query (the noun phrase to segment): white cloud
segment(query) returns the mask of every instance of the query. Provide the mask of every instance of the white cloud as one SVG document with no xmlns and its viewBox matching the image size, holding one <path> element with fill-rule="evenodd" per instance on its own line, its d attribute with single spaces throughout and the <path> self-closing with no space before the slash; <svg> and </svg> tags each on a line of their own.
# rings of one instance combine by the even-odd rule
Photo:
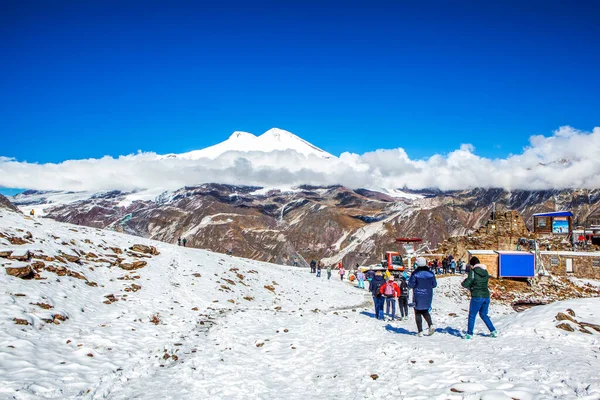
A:
<svg viewBox="0 0 600 400">
<path fill-rule="evenodd" d="M 23 187 L 42 190 L 108 190 L 175 189 L 184 186 L 212 182 L 273 187 L 305 184 L 320 185 L 341 184 L 353 188 L 364 187 L 377 189 L 386 188 L 439 188 L 445 190 L 479 187 L 498 187 L 508 189 L 600 188 L 600 128 L 596 127 L 590 132 L 583 132 L 570 127 L 561 127 L 549 137 L 532 136 L 528 147 L 524 148 L 522 153 L 502 159 L 491 159 L 478 156 L 473 146 L 467 143 L 446 155 L 435 155 L 423 160 L 412 160 L 404 149 L 384 149 L 362 154 L 344 153 L 338 158 L 326 159 L 314 156 L 306 156 L 290 150 L 273 151 L 269 153 L 229 151 L 214 159 L 201 159 L 195 160 L 160 157 L 153 153 L 141 153 L 114 158 L 104 157 L 99 159 L 71 160 L 56 164 L 31 164 L 0 156 L 0 187 Z"/>
</svg>

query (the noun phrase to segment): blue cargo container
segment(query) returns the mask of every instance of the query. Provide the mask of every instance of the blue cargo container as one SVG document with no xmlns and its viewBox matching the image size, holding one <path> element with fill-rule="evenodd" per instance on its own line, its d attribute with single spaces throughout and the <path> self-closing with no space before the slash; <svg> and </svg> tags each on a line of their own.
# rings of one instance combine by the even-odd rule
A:
<svg viewBox="0 0 600 400">
<path fill-rule="evenodd" d="M 531 278 L 535 276 L 535 255 L 529 252 L 511 251 L 497 251 L 499 258 L 499 277 L 526 278 Z"/>
</svg>

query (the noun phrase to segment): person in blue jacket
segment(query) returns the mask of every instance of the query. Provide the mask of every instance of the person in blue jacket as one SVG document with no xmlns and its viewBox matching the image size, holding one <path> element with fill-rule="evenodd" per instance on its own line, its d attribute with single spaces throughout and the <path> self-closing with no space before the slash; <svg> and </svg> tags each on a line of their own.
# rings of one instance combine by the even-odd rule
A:
<svg viewBox="0 0 600 400">
<path fill-rule="evenodd" d="M 422 327 L 422 318 L 425 319 L 428 325 L 428 333 L 431 337 L 435 331 L 429 311 L 431 308 L 433 293 L 433 289 L 438 285 L 434 274 L 428 269 L 426 259 L 423 257 L 417 257 L 417 268 L 411 275 L 408 282 L 408 286 L 413 289 L 413 298 L 415 313 L 415 320 L 417 325 L 419 338 L 423 336 Z"/>
<path fill-rule="evenodd" d="M 373 279 L 370 283 L 369 288 L 372 294 L 374 303 L 375 313 L 375 318 L 383 320 L 385 318 L 384 311 L 385 297 L 380 293 L 380 289 L 386 282 L 381 271 L 377 271 Z"/>
</svg>

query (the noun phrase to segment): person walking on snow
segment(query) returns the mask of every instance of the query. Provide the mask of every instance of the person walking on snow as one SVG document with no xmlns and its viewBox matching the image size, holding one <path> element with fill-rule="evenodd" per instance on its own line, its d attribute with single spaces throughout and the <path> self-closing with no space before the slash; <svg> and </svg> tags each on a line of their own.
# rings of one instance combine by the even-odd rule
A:
<svg viewBox="0 0 600 400">
<path fill-rule="evenodd" d="M 330 280 L 331 278 L 332 273 L 332 269 L 331 266 L 328 266 L 327 269 L 327 279 Z"/>
<path fill-rule="evenodd" d="M 315 259 L 311 260 L 310 265 L 310 271 L 311 273 L 315 273 L 317 264 L 315 260 L 313 260 Z"/>
<path fill-rule="evenodd" d="M 317 267 L 316 273 L 316 277 L 320 278 L 321 277 L 321 273 L 322 267 L 321 269 L 321 264 L 318 264 Z"/>
<path fill-rule="evenodd" d="M 392 310 L 391 315 L 391 319 L 394 320 L 395 318 L 395 308 L 396 300 L 400 294 L 400 289 L 398 285 L 394 280 L 394 276 L 390 276 L 387 282 L 380 287 L 380 294 L 384 296 L 386 305 L 386 314 L 390 317 L 390 306 Z"/>
<path fill-rule="evenodd" d="M 423 336 L 422 327 L 422 318 L 424 318 L 428 325 L 428 332 L 431 337 L 435 331 L 429 311 L 431 308 L 433 294 L 433 290 L 437 285 L 436 276 L 428 269 L 426 259 L 423 257 L 417 257 L 417 263 L 418 267 L 411 275 L 408 282 L 408 287 L 413 289 L 413 297 L 415 313 L 415 319 L 417 326 L 419 338 Z"/>
<path fill-rule="evenodd" d="M 178 246 L 181 246 L 181 237 L 179 237 L 177 243 L 178 241 Z"/>
<path fill-rule="evenodd" d="M 183 247 L 186 247 L 187 240 L 188 239 L 184 238 L 182 240 Z"/>
<path fill-rule="evenodd" d="M 466 279 L 462 282 L 462 286 L 470 290 L 471 296 L 468 319 L 468 329 L 464 339 L 472 339 L 476 317 L 478 313 L 491 333 L 491 337 L 497 337 L 497 332 L 493 324 L 488 315 L 488 311 L 490 302 L 490 294 L 488 286 L 489 276 L 486 265 L 480 263 L 478 257 L 472 257 L 469 262 L 472 267 Z"/>
<path fill-rule="evenodd" d="M 358 288 L 363 289 L 365 288 L 364 284 L 365 276 L 364 272 L 358 270 L 357 274 Z"/>
<path fill-rule="evenodd" d="M 375 319 L 384 319 L 383 311 L 384 307 L 385 298 L 381 294 L 380 290 L 382 285 L 384 285 L 386 282 L 381 271 L 376 271 L 373 279 L 370 283 L 370 290 L 372 294 L 374 303 L 375 311 Z"/>
<path fill-rule="evenodd" d="M 345 270 L 343 267 L 342 263 L 340 261 L 339 266 L 339 274 L 342 281 L 344 280 Z"/>
<path fill-rule="evenodd" d="M 401 316 L 401 319 L 405 320 L 408 319 L 408 304 L 409 290 L 406 277 L 405 276 L 401 276 L 399 285 L 400 289 L 400 295 L 398 298 L 399 307 Z"/>
</svg>

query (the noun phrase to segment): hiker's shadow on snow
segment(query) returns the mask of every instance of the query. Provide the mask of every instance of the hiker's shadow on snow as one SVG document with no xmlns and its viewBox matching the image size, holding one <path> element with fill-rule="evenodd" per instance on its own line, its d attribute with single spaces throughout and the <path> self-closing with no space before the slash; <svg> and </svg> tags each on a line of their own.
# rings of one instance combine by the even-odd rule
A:
<svg viewBox="0 0 600 400">
<path fill-rule="evenodd" d="M 363 315 L 367 316 L 371 318 L 375 318 L 375 313 L 371 313 L 366 311 L 359 312 L 361 313 L 359 314 Z"/>
<path fill-rule="evenodd" d="M 391 326 L 393 325 L 388 324 L 385 328 L 386 330 L 391 332 L 400 334 L 416 336 L 416 332 L 412 332 L 405 329 L 406 328 Z"/>
<path fill-rule="evenodd" d="M 461 338 L 463 337 L 461 331 L 455 328 L 449 327 L 445 327 L 447 328 L 439 328 L 434 331 L 437 333 L 444 333 Z"/>
</svg>

